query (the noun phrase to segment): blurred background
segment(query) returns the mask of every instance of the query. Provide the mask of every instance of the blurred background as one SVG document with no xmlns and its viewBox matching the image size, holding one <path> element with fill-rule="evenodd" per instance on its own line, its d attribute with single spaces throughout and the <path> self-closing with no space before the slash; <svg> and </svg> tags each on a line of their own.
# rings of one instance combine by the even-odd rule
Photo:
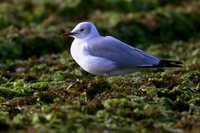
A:
<svg viewBox="0 0 200 133">
<path fill-rule="evenodd" d="M 33 56 L 39 57 L 43 55 L 62 52 L 69 49 L 72 39 L 65 39 L 61 37 L 62 33 L 66 31 L 70 31 L 76 24 L 82 21 L 93 21 L 100 31 L 101 35 L 111 35 L 132 45 L 149 51 L 164 58 L 173 58 L 180 59 L 177 57 L 170 56 L 170 53 L 166 54 L 165 53 L 169 45 L 175 45 L 172 47 L 175 51 L 178 45 L 181 53 L 188 48 L 181 46 L 183 41 L 187 42 L 193 40 L 198 40 L 200 29 L 200 0 L 120 0 L 103 0 L 99 1 L 87 0 L 56 0 L 52 1 L 46 0 L 0 0 L 0 61 L 5 62 L 16 59 L 26 59 Z M 164 53 L 160 52 L 159 54 L 154 51 L 154 48 L 165 51 Z M 200 53 L 196 50 L 196 54 Z"/>
<path fill-rule="evenodd" d="M 190 132 L 199 133 L 200 125 L 200 24 L 200 0 L 50 0 L 0 0 L 0 132 L 14 132 L 43 133 L 48 131 L 49 133 L 84 132 L 108 133 L 123 132 L 137 132 L 141 133 L 158 132 L 177 133 Z M 133 46 L 146 51 L 151 54 L 164 59 L 178 60 L 183 62 L 183 68 L 178 68 L 149 70 L 149 72 L 142 72 L 135 75 L 128 75 L 114 78 L 114 77 L 107 78 L 107 81 L 100 77 L 92 76 L 81 70 L 77 63 L 72 59 L 69 51 L 73 38 L 63 38 L 62 35 L 65 31 L 71 31 L 78 23 L 83 21 L 92 21 L 96 26 L 102 36 L 111 35 Z"/>
</svg>

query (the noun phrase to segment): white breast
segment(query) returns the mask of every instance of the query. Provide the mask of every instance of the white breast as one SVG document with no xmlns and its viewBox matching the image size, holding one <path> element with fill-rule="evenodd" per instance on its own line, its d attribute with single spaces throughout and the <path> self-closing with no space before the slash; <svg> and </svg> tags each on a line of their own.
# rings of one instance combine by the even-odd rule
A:
<svg viewBox="0 0 200 133">
<path fill-rule="evenodd" d="M 87 44 L 84 42 L 82 42 L 77 39 L 75 39 L 72 44 L 70 51 L 73 58 L 84 70 L 90 73 L 97 75 L 101 75 L 105 76 L 109 75 L 106 73 L 109 72 L 116 67 L 113 62 L 104 58 L 92 56 L 88 51 L 88 44 Z"/>
</svg>

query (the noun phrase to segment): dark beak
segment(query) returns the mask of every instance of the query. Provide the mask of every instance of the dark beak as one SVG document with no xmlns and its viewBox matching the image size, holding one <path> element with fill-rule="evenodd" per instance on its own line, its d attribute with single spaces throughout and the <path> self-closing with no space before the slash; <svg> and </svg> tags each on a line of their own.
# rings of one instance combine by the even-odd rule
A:
<svg viewBox="0 0 200 133">
<path fill-rule="evenodd" d="M 62 37 L 68 37 L 76 34 L 78 33 L 70 32 L 64 32 L 66 33 L 62 34 Z"/>
</svg>

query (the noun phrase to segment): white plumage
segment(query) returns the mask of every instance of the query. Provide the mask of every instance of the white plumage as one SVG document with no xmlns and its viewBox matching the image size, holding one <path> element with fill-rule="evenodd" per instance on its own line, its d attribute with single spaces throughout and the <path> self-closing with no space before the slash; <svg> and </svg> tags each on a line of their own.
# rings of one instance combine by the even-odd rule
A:
<svg viewBox="0 0 200 133">
<path fill-rule="evenodd" d="M 104 37 L 99 35 L 98 31 L 94 25 L 90 22 L 82 22 L 77 25 L 70 33 L 64 33 L 63 37 L 64 36 L 69 36 L 74 37 L 74 40 L 71 47 L 71 54 L 74 60 L 86 71 L 90 73 L 95 75 L 110 76 L 116 76 L 135 72 L 141 70 L 142 68 L 153 67 L 178 67 L 181 62 L 175 61 L 173 61 L 174 65 L 171 61 L 162 60 L 158 58 L 148 54 L 145 52 L 139 49 L 132 47 L 125 43 L 115 38 L 110 36 L 106 36 Z M 166 63 L 164 64 L 163 65 L 163 61 Z"/>
</svg>

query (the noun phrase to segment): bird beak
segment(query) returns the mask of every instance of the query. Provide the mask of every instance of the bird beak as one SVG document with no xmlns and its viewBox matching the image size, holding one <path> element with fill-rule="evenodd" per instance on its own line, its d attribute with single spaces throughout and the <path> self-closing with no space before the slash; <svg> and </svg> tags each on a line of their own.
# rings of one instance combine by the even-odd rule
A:
<svg viewBox="0 0 200 133">
<path fill-rule="evenodd" d="M 71 32 L 64 32 L 66 33 L 62 34 L 62 37 L 67 37 L 72 36 L 76 34 L 77 34 L 79 33 Z"/>
</svg>

